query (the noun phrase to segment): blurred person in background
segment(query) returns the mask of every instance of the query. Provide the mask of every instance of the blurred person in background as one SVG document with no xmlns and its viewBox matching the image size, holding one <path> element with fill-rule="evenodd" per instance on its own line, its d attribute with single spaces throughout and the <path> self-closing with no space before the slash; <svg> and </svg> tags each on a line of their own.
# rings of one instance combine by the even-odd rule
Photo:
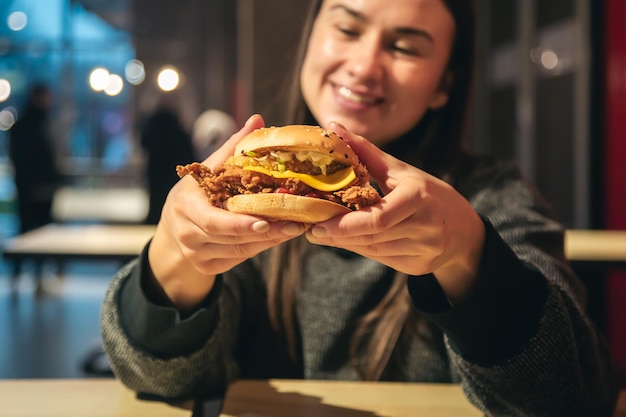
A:
<svg viewBox="0 0 626 417">
<path fill-rule="evenodd" d="M 141 145 L 145 152 L 147 160 L 146 173 L 149 198 L 149 211 L 145 220 L 146 224 L 155 224 L 159 221 L 161 209 L 169 191 L 179 178 L 176 172 L 176 165 L 185 164 L 194 160 L 194 153 L 190 134 L 184 127 L 177 112 L 176 103 L 172 95 L 164 95 L 160 99 L 154 112 L 148 116 L 141 127 Z"/>
<path fill-rule="evenodd" d="M 52 209 L 54 196 L 62 182 L 62 175 L 57 165 L 49 121 L 49 116 L 54 100 L 52 92 L 47 84 L 39 83 L 32 86 L 27 96 L 26 103 L 16 122 L 9 131 L 9 156 L 13 166 L 15 184 L 17 193 L 17 205 L 19 220 L 19 233 L 24 233 L 47 224 L 53 222 Z M 37 290 L 41 290 L 40 265 L 37 265 Z M 16 277 L 20 270 L 21 265 L 17 264 L 15 270 Z"/>
<path fill-rule="evenodd" d="M 192 133 L 192 142 L 196 160 L 201 161 L 205 159 L 225 143 L 238 129 L 237 123 L 233 117 L 227 113 L 223 111 L 215 109 L 209 109 L 199 115 L 193 124 Z"/>
</svg>

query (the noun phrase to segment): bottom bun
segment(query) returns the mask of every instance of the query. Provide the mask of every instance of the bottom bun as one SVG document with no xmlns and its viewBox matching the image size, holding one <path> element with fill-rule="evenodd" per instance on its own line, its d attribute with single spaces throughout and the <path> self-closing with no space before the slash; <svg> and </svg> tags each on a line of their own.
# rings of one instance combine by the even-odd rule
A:
<svg viewBox="0 0 626 417">
<path fill-rule="evenodd" d="M 245 214 L 260 216 L 272 221 L 289 221 L 312 224 L 327 220 L 338 215 L 349 213 L 350 209 L 342 205 L 318 198 L 293 195 L 281 193 L 261 193 L 257 194 L 247 194 L 237 195 L 228 199 L 224 204 L 224 208 L 231 212 Z"/>
</svg>

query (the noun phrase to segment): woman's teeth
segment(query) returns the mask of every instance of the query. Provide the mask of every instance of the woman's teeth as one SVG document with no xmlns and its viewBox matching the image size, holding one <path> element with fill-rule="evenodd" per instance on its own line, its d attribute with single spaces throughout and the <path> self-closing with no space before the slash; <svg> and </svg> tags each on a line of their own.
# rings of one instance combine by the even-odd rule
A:
<svg viewBox="0 0 626 417">
<path fill-rule="evenodd" d="M 339 95 L 348 100 L 356 103 L 363 104 L 376 104 L 376 99 L 368 96 L 364 96 L 357 93 L 346 87 L 339 87 L 338 91 Z"/>
</svg>

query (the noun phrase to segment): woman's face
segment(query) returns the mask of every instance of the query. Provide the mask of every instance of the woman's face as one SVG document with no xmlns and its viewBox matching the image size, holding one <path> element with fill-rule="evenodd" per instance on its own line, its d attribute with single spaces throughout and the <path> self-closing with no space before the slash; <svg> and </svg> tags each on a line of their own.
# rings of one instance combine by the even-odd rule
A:
<svg viewBox="0 0 626 417">
<path fill-rule="evenodd" d="M 330 121 L 337 121 L 353 132 L 364 136 L 379 146 L 388 143 L 415 126 L 428 109 L 442 107 L 447 101 L 444 75 L 453 42 L 455 30 L 453 17 L 441 0 L 324 0 L 312 30 L 300 77 L 303 96 L 313 115 L 320 125 L 327 126 Z"/>
</svg>

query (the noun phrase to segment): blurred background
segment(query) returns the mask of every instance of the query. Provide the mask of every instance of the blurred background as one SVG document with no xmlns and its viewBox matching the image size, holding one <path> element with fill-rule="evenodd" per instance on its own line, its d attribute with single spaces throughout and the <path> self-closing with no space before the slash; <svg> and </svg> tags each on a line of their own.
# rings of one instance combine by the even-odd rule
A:
<svg viewBox="0 0 626 417">
<path fill-rule="evenodd" d="M 193 138 L 194 122 L 209 109 L 219 111 L 224 130 L 228 120 L 239 127 L 251 113 L 263 113 L 268 124 L 279 123 L 280 105 L 277 95 L 294 53 L 304 11 L 304 0 L 37 0 L 4 0 L 0 2 L 0 238 L 5 239 L 17 233 L 14 168 L 8 154 L 9 129 L 18 121 L 31 85 L 45 82 L 53 92 L 50 125 L 55 159 L 63 177 L 63 185 L 54 198 L 55 221 L 144 222 L 148 209 L 147 149 L 142 145 L 142 130 L 148 117 L 165 104 L 174 109 L 181 128 Z M 470 143 L 471 148 L 516 160 L 526 174 L 552 203 L 561 221 L 569 228 L 626 229 L 626 205 L 624 196 L 626 143 L 621 127 L 626 110 L 626 33 L 621 26 L 626 17 L 624 0 L 478 0 L 478 55 Z M 622 297 L 626 296 L 626 280 L 613 273 L 605 279 L 589 278 L 590 310 L 617 353 L 626 351 Z M 103 288 L 117 266 L 81 265 L 69 270 L 81 284 L 74 288 L 87 288 L 86 282 L 101 282 L 91 302 L 78 309 L 89 312 L 90 321 L 82 323 L 82 341 L 97 338 L 97 313 Z M 21 307 L 11 306 L 0 323 L 0 360 L 5 341 L 18 337 L 11 316 L 42 311 L 41 302 L 22 301 Z M 0 371 L 0 377 L 45 376 L 80 377 L 80 370 L 63 368 L 46 372 L 5 365 Z M 1 265 L 0 273 L 8 274 L 7 265 Z M 5 348 L 6 360 L 16 362 Z M 102 209 L 103 198 L 112 203 Z"/>
</svg>

